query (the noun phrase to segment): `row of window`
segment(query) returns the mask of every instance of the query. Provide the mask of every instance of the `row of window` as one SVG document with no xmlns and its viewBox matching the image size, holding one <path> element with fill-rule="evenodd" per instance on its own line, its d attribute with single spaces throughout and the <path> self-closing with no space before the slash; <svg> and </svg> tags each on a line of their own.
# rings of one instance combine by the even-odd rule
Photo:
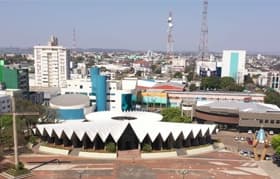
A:
<svg viewBox="0 0 280 179">
<path fill-rule="evenodd" d="M 11 102 L 10 101 L 9 99 L 5 100 L 2 100 L 1 104 L 2 102 L 2 104 L 7 103 Z"/>
<path fill-rule="evenodd" d="M 261 124 L 265 123 L 263 124 L 270 124 L 268 123 L 273 124 L 280 124 L 280 120 L 266 120 L 268 119 L 264 120 L 260 119 L 259 122 Z"/>
</svg>

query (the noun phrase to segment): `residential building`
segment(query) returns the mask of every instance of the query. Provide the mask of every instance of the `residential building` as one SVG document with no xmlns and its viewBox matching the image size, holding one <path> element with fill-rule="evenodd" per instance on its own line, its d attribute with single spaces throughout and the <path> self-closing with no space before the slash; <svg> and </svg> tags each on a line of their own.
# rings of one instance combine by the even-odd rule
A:
<svg viewBox="0 0 280 179">
<path fill-rule="evenodd" d="M 64 87 L 66 86 L 66 82 L 70 75 L 69 66 L 70 55 L 68 50 L 62 46 L 58 46 L 58 40 L 57 38 L 52 36 L 50 41 L 48 45 L 42 46 L 34 46 L 34 56 L 35 78 L 35 85 L 41 87 Z"/>
</svg>

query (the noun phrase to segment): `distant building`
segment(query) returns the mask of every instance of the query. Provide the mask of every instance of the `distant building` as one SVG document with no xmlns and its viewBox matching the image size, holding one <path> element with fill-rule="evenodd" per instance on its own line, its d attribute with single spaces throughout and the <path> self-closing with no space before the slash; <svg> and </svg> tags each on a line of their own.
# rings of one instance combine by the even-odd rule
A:
<svg viewBox="0 0 280 179">
<path fill-rule="evenodd" d="M 0 62 L 0 81 L 2 89 L 6 89 L 4 88 L 11 89 L 20 89 L 24 97 L 28 97 L 29 88 L 29 84 L 28 69 L 21 69 L 11 68 L 7 66 L 4 65 L 4 61 L 2 59 Z"/>
<path fill-rule="evenodd" d="M 35 78 L 35 85 L 41 87 L 62 87 L 66 86 L 66 80 L 69 79 L 70 73 L 69 68 L 69 64 L 70 56 L 69 51 L 65 48 L 61 46 L 58 46 L 58 40 L 57 38 L 52 36 L 50 41 L 49 41 L 48 45 L 44 46 L 34 46 L 34 56 Z"/>
<path fill-rule="evenodd" d="M 11 102 L 11 97 L 8 95 L 4 94 L 0 94 L 0 113 L 6 113 L 11 112 L 12 107 Z"/>
<path fill-rule="evenodd" d="M 275 90 L 279 90 L 280 88 L 280 72 L 269 72 L 268 75 L 268 84 L 269 88 L 271 88 Z"/>
<path fill-rule="evenodd" d="M 275 132 L 280 132 L 280 108 L 275 105 L 271 104 L 266 104 L 257 102 L 237 101 L 216 100 L 208 101 L 198 101 L 195 108 L 195 112 L 194 116 L 198 122 L 207 123 L 212 123 L 217 124 L 219 128 L 237 128 L 240 130 L 245 131 L 252 130 L 257 131 L 262 125 L 264 129 L 272 130 Z"/>
<path fill-rule="evenodd" d="M 174 73 L 174 71 L 184 72 L 186 65 L 186 59 L 182 58 L 172 58 L 171 62 L 172 61 L 171 67 L 173 68 L 171 69 Z"/>
<path fill-rule="evenodd" d="M 269 72 L 257 70 L 258 71 L 251 71 L 249 72 L 248 70 L 248 76 L 249 74 L 255 84 L 259 86 L 270 86 L 269 84 L 270 80 L 269 79 L 269 75 L 270 75 L 275 72 Z"/>
<path fill-rule="evenodd" d="M 61 89 L 61 94 L 80 94 L 88 96 L 90 100 L 90 104 L 96 108 L 96 111 L 104 111 L 108 110 L 113 111 L 126 111 L 132 109 L 132 90 L 127 88 L 123 89 L 121 87 L 121 82 L 113 80 L 107 80 L 107 76 L 101 75 L 98 67 L 94 67 L 90 69 L 90 75 L 91 77 L 87 79 L 83 79 L 67 80 L 67 86 Z"/>
<path fill-rule="evenodd" d="M 224 77 L 228 76 L 233 78 L 234 80 L 235 78 L 236 83 L 241 84 L 244 82 L 245 68 L 246 51 L 242 50 L 225 50 L 223 51 L 222 64 L 222 74 L 221 72 L 222 77 Z"/>
<path fill-rule="evenodd" d="M 221 77 L 221 62 L 213 61 L 197 61 L 196 64 L 196 68 L 195 70 L 196 74 L 202 77 Z"/>
</svg>

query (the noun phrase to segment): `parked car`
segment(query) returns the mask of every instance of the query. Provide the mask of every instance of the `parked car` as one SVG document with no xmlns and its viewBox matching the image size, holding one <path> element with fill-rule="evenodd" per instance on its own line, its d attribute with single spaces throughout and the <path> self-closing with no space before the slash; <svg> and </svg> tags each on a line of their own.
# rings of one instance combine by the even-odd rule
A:
<svg viewBox="0 0 280 179">
<path fill-rule="evenodd" d="M 240 150 L 240 155 L 245 156 L 243 157 L 247 157 L 254 158 L 254 153 L 252 151 L 248 150 Z"/>
<path fill-rule="evenodd" d="M 240 141 L 245 141 L 245 139 L 246 138 L 242 137 L 241 136 Z"/>
<path fill-rule="evenodd" d="M 273 163 L 277 165 L 278 166 L 280 166 L 280 155 L 275 153 L 272 157 L 272 159 Z"/>
<path fill-rule="evenodd" d="M 239 139 L 238 135 L 237 137 L 236 135 L 234 138 L 235 141 L 238 141 Z"/>
<path fill-rule="evenodd" d="M 272 160 L 272 156 L 268 155 L 266 155 L 265 158 L 265 160 Z"/>
</svg>

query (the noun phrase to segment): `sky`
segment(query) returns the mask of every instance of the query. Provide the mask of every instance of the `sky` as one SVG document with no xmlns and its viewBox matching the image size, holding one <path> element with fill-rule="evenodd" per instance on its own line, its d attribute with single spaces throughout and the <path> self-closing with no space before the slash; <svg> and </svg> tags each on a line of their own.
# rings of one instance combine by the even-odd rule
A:
<svg viewBox="0 0 280 179">
<path fill-rule="evenodd" d="M 167 20 L 169 11 L 172 11 L 174 21 L 173 36 L 175 41 L 174 46 L 174 51 L 197 51 L 199 43 L 202 17 L 202 0 L 0 0 L 0 47 L 30 47 L 40 44 L 46 44 L 51 34 L 53 34 L 58 37 L 60 44 L 67 47 L 72 47 L 73 31 L 75 27 L 76 35 L 76 46 L 80 48 L 100 48 L 142 50 L 166 50 L 167 36 Z M 280 0 L 209 0 L 208 15 L 208 27 L 209 31 L 208 38 L 208 46 L 210 51 L 220 52 L 225 49 L 242 49 L 253 52 L 280 52 Z"/>
</svg>

